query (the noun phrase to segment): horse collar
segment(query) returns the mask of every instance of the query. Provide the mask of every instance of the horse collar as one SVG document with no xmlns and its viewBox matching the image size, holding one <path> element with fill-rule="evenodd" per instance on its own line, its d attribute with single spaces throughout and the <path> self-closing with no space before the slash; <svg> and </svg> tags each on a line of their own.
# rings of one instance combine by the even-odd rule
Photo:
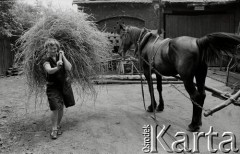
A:
<svg viewBox="0 0 240 154">
<path fill-rule="evenodd" d="M 150 66 L 151 64 L 154 69 L 154 61 L 157 51 L 156 49 L 155 52 L 151 59 L 150 64 Z M 152 49 L 154 52 L 154 46 L 158 39 L 159 39 L 159 35 L 158 35 L 153 44 Z"/>
<path fill-rule="evenodd" d="M 137 41 L 137 45 L 135 49 L 134 56 L 135 56 L 138 51 L 140 46 L 140 42 L 141 38 L 144 33 L 145 28 L 143 28 L 140 33 L 139 37 Z"/>
<path fill-rule="evenodd" d="M 137 43 L 139 47 L 140 40 L 143 34 L 145 29 L 144 28 L 142 29 L 137 42 Z"/>
</svg>

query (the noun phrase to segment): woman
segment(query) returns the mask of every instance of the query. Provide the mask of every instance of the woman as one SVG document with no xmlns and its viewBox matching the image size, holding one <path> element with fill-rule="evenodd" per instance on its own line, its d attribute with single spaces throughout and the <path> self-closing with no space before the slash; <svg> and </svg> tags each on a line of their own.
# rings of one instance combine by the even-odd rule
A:
<svg viewBox="0 0 240 154">
<path fill-rule="evenodd" d="M 50 134 L 51 138 L 53 139 L 57 139 L 57 136 L 62 134 L 62 131 L 60 129 L 60 123 L 63 116 L 63 104 L 67 107 L 69 107 L 75 105 L 75 102 L 72 90 L 71 85 L 68 81 L 68 79 L 66 71 L 70 71 L 72 68 L 72 66 L 65 56 L 63 51 L 61 50 L 60 49 L 60 44 L 57 40 L 53 39 L 49 39 L 45 42 L 44 47 L 46 51 L 47 49 L 47 56 L 46 60 L 44 60 L 43 66 L 46 72 L 47 86 L 46 92 L 48 99 L 50 109 L 52 112 L 51 116 L 52 124 L 52 130 Z M 58 58 L 61 57 L 63 58 Z"/>
</svg>

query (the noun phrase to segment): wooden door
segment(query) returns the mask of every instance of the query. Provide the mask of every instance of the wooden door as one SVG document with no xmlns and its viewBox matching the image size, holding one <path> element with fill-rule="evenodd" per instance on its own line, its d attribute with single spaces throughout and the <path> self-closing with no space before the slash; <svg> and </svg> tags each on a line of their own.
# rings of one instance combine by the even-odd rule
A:
<svg viewBox="0 0 240 154">
<path fill-rule="evenodd" d="M 0 75 L 6 75 L 6 72 L 9 67 L 11 67 L 11 66 L 13 63 L 14 55 L 12 51 L 11 50 L 11 46 L 9 41 L 4 39 L 0 39 Z"/>
<path fill-rule="evenodd" d="M 201 37 L 209 33 L 216 32 L 234 32 L 234 15 L 232 14 L 218 14 L 194 15 L 188 14 L 190 15 L 166 15 L 165 18 L 165 37 L 169 37 L 171 38 L 181 36 L 186 36 Z"/>
<path fill-rule="evenodd" d="M 172 38 L 180 36 L 189 36 L 196 37 L 198 38 L 210 33 L 215 32 L 229 32 L 233 33 L 234 31 L 234 15 L 232 14 L 206 14 L 202 15 L 200 14 L 196 15 L 189 14 L 187 15 L 166 15 L 165 18 L 165 37 L 168 38 Z M 226 66 L 228 63 L 229 58 L 223 58 L 216 62 L 210 63 L 209 66 Z"/>
</svg>

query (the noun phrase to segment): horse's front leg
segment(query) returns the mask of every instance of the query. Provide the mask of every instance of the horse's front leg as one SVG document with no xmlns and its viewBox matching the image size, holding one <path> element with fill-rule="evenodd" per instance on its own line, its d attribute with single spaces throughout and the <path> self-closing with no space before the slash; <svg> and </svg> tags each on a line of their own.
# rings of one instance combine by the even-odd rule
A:
<svg viewBox="0 0 240 154">
<path fill-rule="evenodd" d="M 152 84 L 150 80 L 152 80 L 152 77 L 147 69 L 147 71 L 144 70 L 144 74 L 148 84 L 149 90 L 151 101 L 151 105 L 149 106 L 148 107 L 147 111 L 149 112 L 153 112 L 156 108 L 157 104 L 155 100 L 154 92 L 153 83 Z"/>
<path fill-rule="evenodd" d="M 159 111 L 163 111 L 164 109 L 164 103 L 162 95 L 162 76 L 158 74 L 156 74 L 157 82 L 157 89 L 159 93 L 159 104 L 156 110 Z"/>
</svg>

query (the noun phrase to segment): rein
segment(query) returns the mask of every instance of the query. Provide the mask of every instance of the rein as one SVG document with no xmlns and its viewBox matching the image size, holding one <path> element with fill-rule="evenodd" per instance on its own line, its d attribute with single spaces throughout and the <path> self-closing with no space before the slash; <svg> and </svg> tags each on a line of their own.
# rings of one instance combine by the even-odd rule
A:
<svg viewBox="0 0 240 154">
<path fill-rule="evenodd" d="M 134 56 L 135 56 L 137 51 L 140 53 L 140 47 L 139 49 L 140 45 L 140 41 L 145 29 L 142 29 L 138 39 L 137 42 L 137 49 L 139 50 L 135 50 Z"/>
<path fill-rule="evenodd" d="M 184 96 L 191 101 L 192 101 L 192 103 L 198 107 L 206 112 L 210 111 L 208 110 L 210 109 L 205 109 L 205 108 L 201 106 L 192 99 L 187 96 L 187 95 L 182 92 L 174 85 L 170 83 L 169 84 L 182 94 Z M 152 65 L 148 62 L 142 57 L 140 58 L 148 65 L 149 65 L 150 68 L 151 66 Z M 153 67 L 154 72 L 157 74 L 162 76 L 162 74 Z M 175 77 L 175 78 L 180 80 L 182 79 L 178 76 L 172 76 Z"/>
<path fill-rule="evenodd" d="M 138 50 L 137 50 L 139 54 L 139 63 L 140 67 L 138 68 L 141 68 L 142 61 L 144 61 L 149 67 L 150 83 L 151 86 L 148 88 L 151 88 L 152 93 L 151 94 L 151 104 L 153 108 L 154 115 L 153 119 L 156 120 L 156 118 L 153 99 L 153 83 L 151 75 L 152 75 L 152 71 L 153 69 L 155 73 L 161 76 L 162 76 L 162 74 L 156 70 L 153 66 L 154 59 L 156 55 L 157 51 L 157 50 L 155 51 L 153 55 L 149 60 L 149 62 L 144 59 L 141 55 L 140 50 L 140 41 L 141 37 L 139 37 L 138 40 L 137 44 L 138 46 Z M 194 105 L 195 105 L 201 109 L 205 111 L 206 111 L 206 109 L 202 107 L 197 103 L 195 101 L 188 97 L 184 94 L 176 87 L 172 84 L 170 85 L 172 86 L 187 98 L 192 101 Z M 141 82 L 142 94 L 144 106 L 144 107 L 146 111 L 146 107 L 145 103 L 143 87 L 142 76 L 141 72 L 139 72 L 141 78 Z M 153 44 L 152 49 L 154 49 L 154 46 L 158 39 L 159 39 L 159 34 L 156 39 L 155 39 Z"/>
<path fill-rule="evenodd" d="M 155 51 L 152 57 L 147 62 L 141 55 L 140 48 L 139 48 L 141 44 L 140 43 L 142 42 L 140 42 L 145 29 L 142 29 L 137 41 L 137 49 L 135 49 L 135 56 L 137 51 L 138 51 L 139 55 L 139 68 L 142 68 L 142 61 L 144 61 L 149 67 L 150 86 L 149 88 L 151 89 L 152 93 L 150 94 L 151 96 L 151 104 L 153 108 L 154 115 L 153 119 L 156 120 L 156 116 L 155 112 L 156 112 L 154 108 L 153 93 L 154 91 L 153 86 L 152 75 L 152 71 L 153 71 L 157 74 L 161 76 L 162 76 L 162 74 L 156 70 L 153 66 L 154 59 L 158 50 L 155 50 Z M 192 99 L 188 97 L 183 93 L 176 87 L 172 84 L 170 82 L 171 86 L 172 86 L 187 98 L 193 102 L 193 104 L 205 111 L 206 111 L 206 109 L 202 107 L 193 100 Z M 145 98 L 144 96 L 143 81 L 142 74 L 139 70 L 139 74 L 141 79 L 141 85 L 142 93 L 144 108 L 146 110 Z M 155 44 L 158 40 L 160 36 L 158 35 L 154 41 L 152 48 L 153 51 L 154 47 Z M 130 36 L 132 40 L 132 36 L 130 34 Z M 146 35 L 142 38 L 144 39 L 144 38 Z M 173 76 L 177 78 L 179 77 Z M 128 33 L 128 31 L 125 32 Z"/>
<path fill-rule="evenodd" d="M 156 50 L 152 58 L 151 57 L 151 61 L 149 67 L 150 83 L 150 87 L 152 92 L 150 93 L 151 95 L 151 104 L 153 109 L 154 115 L 153 119 L 156 120 L 156 115 L 155 111 L 156 112 L 154 107 L 154 103 L 153 98 L 154 100 L 153 91 L 154 93 L 153 85 L 152 76 L 151 78 L 152 72 L 152 65 L 155 55 L 156 57 L 157 50 Z M 137 46 L 138 50 L 135 51 L 135 55 L 136 55 L 136 51 L 138 51 L 139 55 L 139 66 L 140 64 L 139 68 L 141 68 L 142 60 L 140 59 L 146 60 L 141 56 L 140 47 L 140 41 L 144 31 L 144 29 L 142 29 L 139 37 L 137 42 Z M 146 110 L 145 100 L 144 93 L 143 84 L 142 73 L 139 72 L 139 73 L 141 80 L 141 88 L 143 100 L 144 108 L 146 112 Z M 156 43 L 159 38 L 159 35 L 158 35 L 154 42 L 154 44 Z M 154 46 L 153 47 L 154 49 Z"/>
<path fill-rule="evenodd" d="M 143 68 L 140 66 L 142 66 L 141 64 L 142 60 L 141 62 L 140 47 L 139 49 L 140 45 L 140 42 L 141 38 L 144 33 L 144 29 L 145 31 L 144 27 L 141 31 L 137 41 L 137 45 L 135 49 L 134 56 L 136 56 L 137 51 L 139 54 L 139 68 Z M 143 84 L 143 79 L 142 74 L 139 70 L 138 72 L 140 76 L 141 82 L 141 87 L 143 102 L 144 107 L 145 111 L 147 111 L 145 101 L 144 93 Z M 124 34 L 128 33 L 128 29 L 126 29 L 126 32 L 125 30 Z M 131 40 L 132 38 L 130 34 L 129 37 L 131 37 Z"/>
<path fill-rule="evenodd" d="M 139 68 L 143 69 L 141 68 L 142 64 L 141 66 L 141 61 L 140 48 L 139 49 L 140 45 L 140 41 L 142 34 L 143 36 L 144 30 L 145 29 L 142 29 L 139 37 L 137 43 L 137 48 L 138 48 L 135 52 L 134 56 L 135 56 L 137 51 L 138 51 L 139 55 Z M 140 71 L 139 73 L 141 81 L 141 87 L 143 102 L 145 111 L 146 111 L 146 107 L 144 94 L 143 83 L 142 73 Z"/>
<path fill-rule="evenodd" d="M 152 67 L 154 70 L 153 64 L 155 56 L 156 56 L 157 50 L 156 50 L 152 58 L 151 59 L 149 67 L 150 82 L 151 87 L 150 85 L 150 87 L 152 91 L 151 96 L 151 102 L 154 114 L 154 120 L 156 120 L 156 112 L 154 106 L 154 95 L 153 97 L 154 93 L 153 83 L 152 76 Z M 159 35 L 158 35 L 153 44 L 152 49 L 154 52 L 153 48 L 154 50 L 154 46 L 158 39 L 159 39 Z M 141 58 L 143 59 L 142 55 Z"/>
</svg>

